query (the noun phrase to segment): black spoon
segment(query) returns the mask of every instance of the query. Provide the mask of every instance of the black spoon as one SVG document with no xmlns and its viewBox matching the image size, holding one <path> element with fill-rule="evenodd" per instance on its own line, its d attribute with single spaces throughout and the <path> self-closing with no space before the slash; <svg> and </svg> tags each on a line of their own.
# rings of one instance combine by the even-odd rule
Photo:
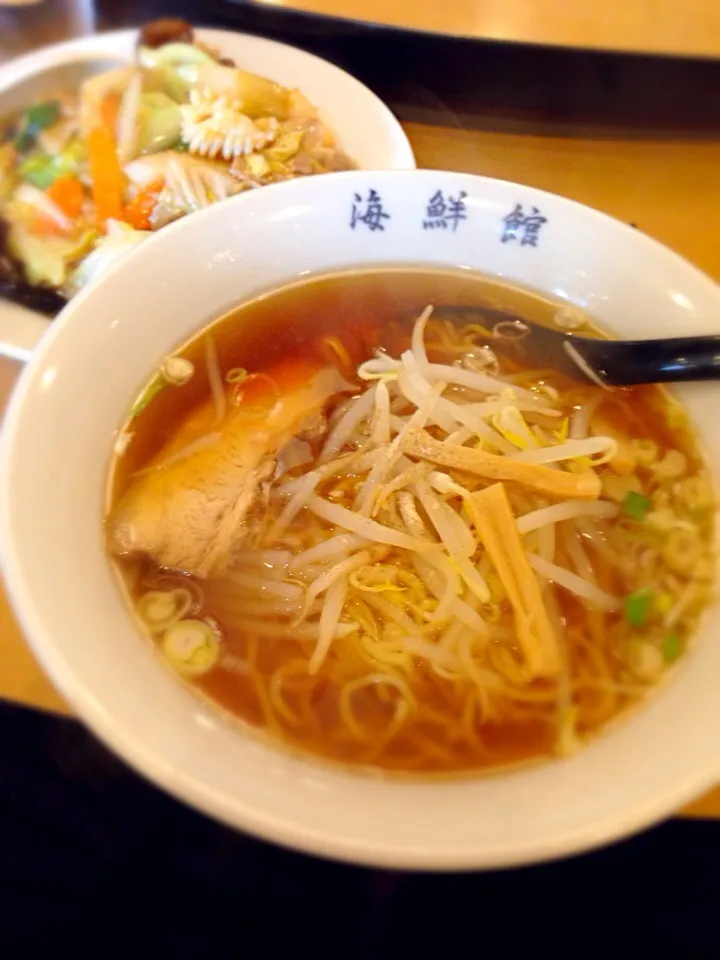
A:
<svg viewBox="0 0 720 960">
<path fill-rule="evenodd" d="M 650 383 L 696 381 L 720 379 L 720 336 L 700 336 L 645 340 L 607 340 L 581 336 L 540 325 L 501 310 L 474 306 L 440 306 L 433 309 L 433 319 L 448 319 L 457 323 L 477 323 L 490 332 L 486 342 L 495 352 L 512 357 L 527 365 L 556 370 L 577 381 L 608 386 L 623 386 Z"/>
</svg>

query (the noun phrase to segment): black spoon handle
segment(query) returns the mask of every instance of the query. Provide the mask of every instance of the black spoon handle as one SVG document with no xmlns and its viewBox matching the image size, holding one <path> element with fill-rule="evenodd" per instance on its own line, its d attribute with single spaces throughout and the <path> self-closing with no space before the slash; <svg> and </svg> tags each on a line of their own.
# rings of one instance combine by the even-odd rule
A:
<svg viewBox="0 0 720 960">
<path fill-rule="evenodd" d="M 528 332 L 524 337 L 517 338 L 506 335 L 488 342 L 493 349 L 503 353 L 513 353 L 529 364 L 545 365 L 577 380 L 598 379 L 610 386 L 624 386 L 649 383 L 695 381 L 720 379 L 720 336 L 700 336 L 634 341 L 595 339 L 537 324 L 496 308 L 455 305 L 441 305 L 433 311 L 433 317 L 463 323 L 476 322 L 490 331 L 497 331 L 499 324 L 522 323 Z"/>
<path fill-rule="evenodd" d="M 635 384 L 711 380 L 720 379 L 720 336 L 706 336 L 637 341 L 610 341 L 573 338 L 579 353 L 606 384 L 619 386 Z"/>
</svg>

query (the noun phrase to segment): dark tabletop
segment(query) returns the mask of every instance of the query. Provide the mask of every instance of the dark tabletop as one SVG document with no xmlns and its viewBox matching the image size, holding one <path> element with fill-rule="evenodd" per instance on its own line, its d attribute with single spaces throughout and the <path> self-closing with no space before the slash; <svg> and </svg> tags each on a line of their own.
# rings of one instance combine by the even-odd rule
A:
<svg viewBox="0 0 720 960">
<path fill-rule="evenodd" d="M 81 949 L 80 955 L 180 958 L 209 957 L 278 958 L 308 953 L 312 958 L 456 957 L 500 951 L 507 958 L 533 955 L 581 958 L 720 957 L 720 924 L 716 922 L 720 877 L 720 824 L 698 821 L 673 821 L 601 852 L 553 864 L 511 871 L 456 875 L 391 874 L 326 862 L 257 842 L 211 822 L 149 786 L 106 751 L 75 722 L 0 703 L 0 957 L 43 957 L 62 949 Z"/>
</svg>

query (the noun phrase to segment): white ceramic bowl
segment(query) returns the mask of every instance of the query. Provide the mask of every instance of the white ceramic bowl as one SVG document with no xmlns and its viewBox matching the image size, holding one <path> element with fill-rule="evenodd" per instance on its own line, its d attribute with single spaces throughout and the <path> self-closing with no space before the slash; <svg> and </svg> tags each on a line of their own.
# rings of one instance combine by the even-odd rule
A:
<svg viewBox="0 0 720 960">
<path fill-rule="evenodd" d="M 101 534 L 103 491 L 114 434 L 131 400 L 162 356 L 232 304 L 301 276 L 362 264 L 432 264 L 475 268 L 544 290 L 586 307 L 607 328 L 632 337 L 718 332 L 719 288 L 695 268 L 640 233 L 593 210 L 532 188 L 460 174 L 418 171 L 339 174 L 270 187 L 211 208 L 158 233 L 72 302 L 41 343 L 14 396 L 3 432 L 0 459 L 0 544 L 9 593 L 31 646 L 61 692 L 100 737 L 155 783 L 228 824 L 291 846 L 348 860 L 408 868 L 478 868 L 529 862 L 579 851 L 632 831 L 668 814 L 712 783 L 720 771 L 719 611 L 706 616 L 695 649 L 679 664 L 675 677 L 650 702 L 575 757 L 501 775 L 441 782 L 401 782 L 345 772 L 288 754 L 233 727 L 160 667 L 149 643 L 136 632 L 113 581 Z M 720 432 L 716 425 L 718 386 L 698 385 L 679 390 L 700 432 L 716 474 L 720 471 Z M 465 218 L 428 230 L 428 202 L 437 193 L 463 202 Z M 367 204 L 373 196 L 387 216 L 374 231 Z"/>
<path fill-rule="evenodd" d="M 415 161 L 411 146 L 399 122 L 379 98 L 350 74 L 322 59 L 294 47 L 252 35 L 222 30 L 199 29 L 195 32 L 198 38 L 234 60 L 245 69 L 268 77 L 286 86 L 299 88 L 315 104 L 343 147 L 361 169 L 414 169 Z M 133 60 L 139 30 L 123 30 L 89 36 L 46 47 L 0 66 L 0 116 L 7 115 L 53 93 L 58 84 L 72 89 L 85 75 Z M 25 358 L 39 323 L 44 323 L 38 315 L 16 305 L 0 300 L 0 351 Z"/>
</svg>

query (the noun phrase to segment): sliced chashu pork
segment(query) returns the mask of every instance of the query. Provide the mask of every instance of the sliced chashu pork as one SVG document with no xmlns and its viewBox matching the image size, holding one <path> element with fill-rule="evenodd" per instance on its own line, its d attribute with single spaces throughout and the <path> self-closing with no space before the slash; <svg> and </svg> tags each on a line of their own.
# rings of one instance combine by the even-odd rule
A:
<svg viewBox="0 0 720 960">
<path fill-rule="evenodd" d="M 230 411 L 219 425 L 212 427 L 211 407 L 188 419 L 151 466 L 136 477 L 108 517 L 109 548 L 118 555 L 145 554 L 164 567 L 205 577 L 216 574 L 230 567 L 248 535 L 252 514 L 261 506 L 263 486 L 275 469 L 275 456 L 287 442 L 317 420 L 329 398 L 348 386 L 335 369 L 328 367 L 311 369 L 304 365 L 301 377 L 283 377 L 279 399 L 275 393 L 259 416 L 257 404 L 242 403 Z M 199 438 L 203 418 L 205 440 Z"/>
</svg>

